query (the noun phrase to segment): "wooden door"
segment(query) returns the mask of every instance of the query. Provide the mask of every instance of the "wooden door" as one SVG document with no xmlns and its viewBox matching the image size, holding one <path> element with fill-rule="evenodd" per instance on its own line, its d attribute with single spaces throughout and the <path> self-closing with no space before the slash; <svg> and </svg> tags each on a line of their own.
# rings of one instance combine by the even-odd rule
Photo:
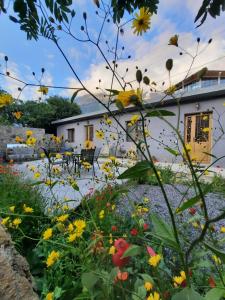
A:
<svg viewBox="0 0 225 300">
<path fill-rule="evenodd" d="M 211 150 L 212 128 L 212 113 L 206 112 L 207 113 L 202 113 L 187 115 L 185 117 L 185 143 L 190 145 L 191 150 L 190 153 L 192 160 L 201 163 L 210 163 L 211 159 L 210 155 L 205 154 L 207 153 L 211 154 Z"/>
</svg>

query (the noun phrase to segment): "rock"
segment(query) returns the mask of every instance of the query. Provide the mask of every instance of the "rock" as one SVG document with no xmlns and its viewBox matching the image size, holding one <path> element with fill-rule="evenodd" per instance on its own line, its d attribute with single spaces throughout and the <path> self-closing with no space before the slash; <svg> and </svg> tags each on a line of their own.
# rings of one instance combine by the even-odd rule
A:
<svg viewBox="0 0 225 300">
<path fill-rule="evenodd" d="M 16 251 L 14 247 L 11 238 L 0 224 L 0 300 L 38 300 L 39 298 L 33 289 L 32 278 L 27 261 Z"/>
</svg>

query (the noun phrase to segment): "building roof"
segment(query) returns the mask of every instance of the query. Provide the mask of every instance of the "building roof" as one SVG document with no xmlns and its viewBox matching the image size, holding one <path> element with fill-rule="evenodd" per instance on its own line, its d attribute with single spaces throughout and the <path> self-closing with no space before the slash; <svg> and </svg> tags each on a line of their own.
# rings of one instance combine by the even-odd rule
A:
<svg viewBox="0 0 225 300">
<path fill-rule="evenodd" d="M 189 91 L 185 91 L 180 90 L 175 93 L 175 98 L 168 96 L 164 97 L 166 94 L 152 93 L 149 99 L 145 102 L 145 107 L 150 109 L 155 108 L 165 107 L 177 105 L 177 99 L 180 99 L 180 104 L 183 104 L 197 102 L 206 101 L 218 98 L 225 97 L 225 84 L 221 84 L 220 86 L 215 86 Z M 102 111 L 93 112 L 77 115 L 76 116 L 58 120 L 52 122 L 52 124 L 59 125 L 67 124 L 81 121 L 94 119 L 102 117 L 106 114 L 110 114 L 106 109 L 100 110 Z M 124 113 L 129 112 L 133 112 L 137 111 L 137 107 L 133 106 L 130 106 L 124 109 Z M 122 113 L 115 106 L 110 110 L 115 114 Z"/>
</svg>

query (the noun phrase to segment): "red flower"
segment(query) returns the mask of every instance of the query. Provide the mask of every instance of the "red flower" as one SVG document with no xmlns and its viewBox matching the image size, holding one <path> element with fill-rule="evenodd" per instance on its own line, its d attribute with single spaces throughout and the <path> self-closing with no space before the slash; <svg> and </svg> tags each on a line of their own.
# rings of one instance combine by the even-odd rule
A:
<svg viewBox="0 0 225 300">
<path fill-rule="evenodd" d="M 149 228 L 149 225 L 146 223 L 143 224 L 143 229 L 146 230 Z"/>
<path fill-rule="evenodd" d="M 130 233 L 133 237 L 134 236 L 138 235 L 138 230 L 136 228 L 132 228 L 134 229 L 131 229 Z"/>
<path fill-rule="evenodd" d="M 123 258 L 121 258 L 126 250 L 131 246 L 123 239 L 121 238 L 114 242 L 114 245 L 117 250 L 117 251 L 112 257 L 113 264 L 116 266 L 121 267 L 125 266 L 129 261 L 130 258 L 129 257 Z"/>
<path fill-rule="evenodd" d="M 129 275 L 128 272 L 121 272 L 119 271 L 117 275 L 118 280 L 125 281 L 127 280 Z"/>
<path fill-rule="evenodd" d="M 208 280 L 209 285 L 211 288 L 215 288 L 216 286 L 216 284 L 214 279 L 211 275 Z"/>
<path fill-rule="evenodd" d="M 113 225 L 111 228 L 112 231 L 117 231 L 118 227 L 117 229 L 117 226 Z"/>
<path fill-rule="evenodd" d="M 191 215 L 195 215 L 196 211 L 196 209 L 192 207 L 190 209 L 189 207 L 189 212 Z"/>
<path fill-rule="evenodd" d="M 123 267 L 128 263 L 130 258 L 129 257 L 123 258 L 121 258 L 123 254 L 122 255 L 118 252 L 112 256 L 112 260 L 114 265 L 118 267 Z"/>
</svg>

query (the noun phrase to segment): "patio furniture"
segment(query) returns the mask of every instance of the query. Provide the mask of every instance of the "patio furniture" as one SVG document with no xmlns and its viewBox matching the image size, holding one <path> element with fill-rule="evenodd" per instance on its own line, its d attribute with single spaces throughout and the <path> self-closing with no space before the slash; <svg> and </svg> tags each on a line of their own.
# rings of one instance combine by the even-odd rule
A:
<svg viewBox="0 0 225 300">
<path fill-rule="evenodd" d="M 98 166 L 99 170 L 100 168 L 100 166 L 98 160 L 101 152 L 101 148 L 100 147 L 96 147 L 95 149 L 94 158 L 94 162 L 96 162 Z"/>
<path fill-rule="evenodd" d="M 74 154 L 75 160 L 75 172 L 77 166 L 78 168 L 79 175 L 83 163 L 85 162 L 89 163 L 92 167 L 94 175 L 95 177 L 95 172 L 94 161 L 96 161 L 95 154 L 96 148 L 92 149 L 81 149 L 81 153 L 79 154 Z"/>
</svg>

